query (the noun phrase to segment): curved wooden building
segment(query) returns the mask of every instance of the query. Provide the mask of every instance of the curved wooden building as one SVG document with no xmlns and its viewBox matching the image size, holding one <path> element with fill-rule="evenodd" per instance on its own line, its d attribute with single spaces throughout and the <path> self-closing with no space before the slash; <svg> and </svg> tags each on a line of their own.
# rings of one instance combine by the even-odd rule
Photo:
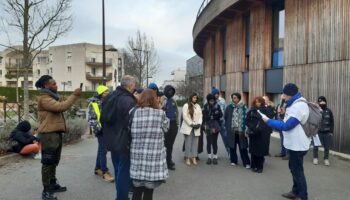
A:
<svg viewBox="0 0 350 200">
<path fill-rule="evenodd" d="M 327 98 L 329 107 L 333 110 L 335 121 L 335 131 L 333 139 L 333 150 L 345 153 L 350 153 L 350 0 L 204 0 L 197 17 L 193 30 L 193 46 L 196 53 L 204 59 L 204 93 L 210 92 L 211 87 L 215 86 L 226 92 L 228 98 L 232 92 L 242 92 L 246 103 L 256 96 L 267 94 L 277 103 L 284 83 L 293 82 L 297 84 L 303 95 L 310 101 L 316 101 L 318 96 L 322 95 Z"/>
</svg>

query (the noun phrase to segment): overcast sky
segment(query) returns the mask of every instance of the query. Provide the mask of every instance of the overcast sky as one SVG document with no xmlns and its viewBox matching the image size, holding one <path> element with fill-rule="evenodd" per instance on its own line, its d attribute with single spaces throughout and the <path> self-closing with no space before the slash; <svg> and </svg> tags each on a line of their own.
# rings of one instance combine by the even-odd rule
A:
<svg viewBox="0 0 350 200">
<path fill-rule="evenodd" d="M 158 52 L 161 64 L 160 71 L 155 80 L 159 85 L 162 84 L 163 80 L 171 78 L 170 73 L 173 69 L 181 68 L 185 69 L 187 59 L 195 55 L 192 46 L 192 29 L 195 21 L 196 15 L 202 0 L 105 0 L 106 30 L 106 43 L 111 44 L 118 48 L 126 47 L 128 37 L 135 35 L 138 29 L 153 38 Z M 73 0 L 72 11 L 74 19 L 73 30 L 63 38 L 59 39 L 55 44 L 63 44 L 84 42 L 97 43 L 102 43 L 101 9 L 102 5 L 101 0 Z"/>
<path fill-rule="evenodd" d="M 167 79 L 171 78 L 170 74 L 172 70 L 179 68 L 185 69 L 186 64 L 186 60 L 195 55 L 192 46 L 192 30 L 195 20 L 197 12 L 203 0 L 105 0 L 106 30 L 106 43 L 114 45 L 117 48 L 125 48 L 127 44 L 127 40 L 129 36 L 135 36 L 137 29 L 145 33 L 154 40 L 160 60 L 160 73 L 155 77 L 155 81 L 160 85 Z M 72 6 L 73 22 L 73 30 L 63 37 L 57 40 L 53 45 L 57 45 L 86 42 L 91 43 L 102 44 L 102 0 L 73 0 Z M 5 36 L 1 33 L 0 41 L 4 42 Z"/>
</svg>

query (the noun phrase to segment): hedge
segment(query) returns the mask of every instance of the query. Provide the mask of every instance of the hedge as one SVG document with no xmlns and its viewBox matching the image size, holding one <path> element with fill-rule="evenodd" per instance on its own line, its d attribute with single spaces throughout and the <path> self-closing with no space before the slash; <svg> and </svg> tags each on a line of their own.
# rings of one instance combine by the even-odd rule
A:
<svg viewBox="0 0 350 200">
<path fill-rule="evenodd" d="M 10 87 L 0 87 L 0 96 L 5 96 L 8 102 L 16 102 L 16 88 Z M 84 93 L 83 91 L 80 97 L 80 98 L 85 99 L 89 98 L 95 94 L 95 92 L 93 91 L 85 91 Z M 39 95 L 40 91 L 38 90 L 29 90 L 29 98 L 31 99 L 35 99 L 35 97 Z M 74 92 L 66 92 L 60 91 L 57 93 L 61 94 L 59 95 L 68 96 Z M 19 95 L 23 97 L 23 89 L 21 88 L 19 88 Z"/>
</svg>

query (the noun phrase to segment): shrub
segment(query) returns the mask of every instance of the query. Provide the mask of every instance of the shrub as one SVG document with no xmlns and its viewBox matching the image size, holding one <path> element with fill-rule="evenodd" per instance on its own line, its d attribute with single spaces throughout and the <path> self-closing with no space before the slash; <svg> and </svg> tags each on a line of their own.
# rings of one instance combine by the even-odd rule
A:
<svg viewBox="0 0 350 200">
<path fill-rule="evenodd" d="M 81 136 L 85 134 L 88 128 L 88 122 L 84 119 L 78 118 L 74 118 L 76 119 L 72 119 L 66 120 L 66 124 L 68 133 L 64 134 L 63 141 L 65 143 L 70 143 L 78 140 L 82 137 Z"/>
<path fill-rule="evenodd" d="M 12 146 L 16 144 L 15 142 L 9 140 L 9 137 L 12 131 L 16 126 L 16 123 L 12 122 L 6 122 L 2 128 L 0 128 L 0 154 L 1 154 L 10 150 Z"/>
</svg>

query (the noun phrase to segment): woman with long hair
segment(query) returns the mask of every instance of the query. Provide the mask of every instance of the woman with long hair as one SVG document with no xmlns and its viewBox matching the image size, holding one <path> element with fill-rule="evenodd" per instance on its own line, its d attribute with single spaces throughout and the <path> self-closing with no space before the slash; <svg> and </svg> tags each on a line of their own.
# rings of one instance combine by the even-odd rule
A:
<svg viewBox="0 0 350 200">
<path fill-rule="evenodd" d="M 169 121 L 163 110 L 160 109 L 160 105 L 157 99 L 156 91 L 150 89 L 146 89 L 141 93 L 136 109 L 131 111 L 131 132 L 132 140 L 130 148 L 131 161 L 130 172 L 130 176 L 134 184 L 133 200 L 152 200 L 154 189 L 162 184 L 168 176 L 168 172 L 166 160 L 166 150 L 164 144 L 164 133 L 169 129 Z"/>
<path fill-rule="evenodd" d="M 249 142 L 249 150 L 251 154 L 251 167 L 253 172 L 259 173 L 263 173 L 263 167 L 265 159 L 264 157 L 268 155 L 269 151 L 269 144 L 270 136 L 273 130 L 263 122 L 258 112 L 259 111 L 264 114 L 270 118 L 274 117 L 274 113 L 269 110 L 265 105 L 265 100 L 261 97 L 256 97 L 253 101 L 250 109 L 247 114 L 246 122 L 246 126 L 248 127 L 247 133 L 249 136 L 250 141 Z"/>
<path fill-rule="evenodd" d="M 200 130 L 202 122 L 202 112 L 201 107 L 197 104 L 198 98 L 198 94 L 194 93 L 189 97 L 188 102 L 183 107 L 182 111 L 183 121 L 180 131 L 180 133 L 184 134 L 185 138 L 185 151 L 186 163 L 189 167 L 190 166 L 192 161 L 192 165 L 197 165 L 197 160 L 196 160 L 198 149 L 198 139 L 200 135 Z"/>
</svg>

